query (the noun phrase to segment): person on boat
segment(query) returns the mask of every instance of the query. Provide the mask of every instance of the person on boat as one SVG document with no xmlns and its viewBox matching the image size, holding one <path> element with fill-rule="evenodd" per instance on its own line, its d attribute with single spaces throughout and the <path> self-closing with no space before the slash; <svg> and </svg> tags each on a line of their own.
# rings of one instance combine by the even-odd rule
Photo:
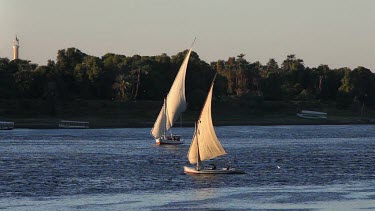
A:
<svg viewBox="0 0 375 211">
<path fill-rule="evenodd" d="M 195 170 L 199 171 L 200 170 L 202 169 L 198 166 L 195 166 Z"/>
<path fill-rule="evenodd" d="M 211 168 L 211 170 L 216 170 L 216 165 L 214 164 L 210 164 Z"/>
</svg>

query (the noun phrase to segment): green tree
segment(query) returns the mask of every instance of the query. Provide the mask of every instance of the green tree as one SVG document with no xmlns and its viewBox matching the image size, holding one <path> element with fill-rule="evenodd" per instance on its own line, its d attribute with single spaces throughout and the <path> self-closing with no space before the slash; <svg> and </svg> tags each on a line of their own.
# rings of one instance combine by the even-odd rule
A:
<svg viewBox="0 0 375 211">
<path fill-rule="evenodd" d="M 375 86 L 374 74 L 368 69 L 363 67 L 359 67 L 357 68 L 356 68 L 352 71 L 346 71 L 344 76 L 342 80 L 342 84 L 339 89 L 339 91 L 340 91 L 347 94 L 351 97 L 352 101 L 357 100 L 362 104 L 367 102 L 364 101 L 368 99 L 367 97 L 368 95 L 371 99 L 374 95 L 374 90 Z"/>
<path fill-rule="evenodd" d="M 268 73 L 272 73 L 277 72 L 279 71 L 279 67 L 278 64 L 274 58 L 271 58 L 263 68 L 261 68 L 260 74 L 262 78 L 266 78 L 268 75 Z"/>
<path fill-rule="evenodd" d="M 72 99 L 76 98 L 81 94 L 78 94 L 82 91 L 78 89 L 81 87 L 77 87 L 77 84 L 75 80 L 74 73 L 75 67 L 82 62 L 86 54 L 81 52 L 79 49 L 73 48 L 69 48 L 67 49 L 63 49 L 58 51 L 56 65 L 56 70 L 59 75 L 59 79 L 57 85 L 62 99 Z"/>
<path fill-rule="evenodd" d="M 273 72 L 269 72 L 266 78 L 262 79 L 261 84 L 261 90 L 265 99 L 268 100 L 281 100 L 282 98 L 281 85 L 282 87 L 282 78 L 280 74 L 281 73 Z"/>
<path fill-rule="evenodd" d="M 13 73 L 17 71 L 15 68 L 15 70 L 11 70 L 10 67 L 10 62 L 8 58 L 0 58 L 0 98 L 10 98 L 15 96 L 14 81 L 13 77 Z"/>
<path fill-rule="evenodd" d="M 131 84 L 132 83 L 127 82 L 126 76 L 123 74 L 117 76 L 115 82 L 112 86 L 116 93 L 117 98 L 121 101 L 126 101 L 130 99 L 130 95 L 128 92 L 129 88 Z"/>
</svg>

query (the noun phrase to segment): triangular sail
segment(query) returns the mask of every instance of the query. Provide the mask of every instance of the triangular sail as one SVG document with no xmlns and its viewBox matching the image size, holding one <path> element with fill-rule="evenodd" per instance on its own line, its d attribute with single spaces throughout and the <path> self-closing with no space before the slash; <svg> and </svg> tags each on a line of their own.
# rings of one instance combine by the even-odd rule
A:
<svg viewBox="0 0 375 211">
<path fill-rule="evenodd" d="M 153 128 L 151 132 L 154 137 L 156 138 L 160 138 L 166 132 L 166 128 L 168 125 L 167 117 L 165 111 L 166 110 L 165 105 L 166 101 L 164 99 L 164 103 L 162 108 L 158 116 Z"/>
<path fill-rule="evenodd" d="M 211 109 L 212 95 L 214 83 L 212 83 L 211 87 L 209 92 L 204 106 L 201 112 L 200 119 L 199 117 L 194 135 L 188 154 L 188 159 L 191 164 L 196 164 L 197 162 L 215 158 L 216 157 L 226 154 L 226 153 L 219 141 L 214 130 L 211 115 Z M 199 148 L 199 154 L 198 151 L 198 146 Z"/>
<path fill-rule="evenodd" d="M 190 48 L 181 66 L 173 83 L 165 101 L 157 119 L 151 132 L 155 138 L 160 138 L 163 133 L 164 135 L 164 130 L 169 130 L 177 120 L 181 113 L 185 111 L 187 106 L 186 102 L 185 91 L 185 79 L 188 63 L 192 49 Z"/>
<path fill-rule="evenodd" d="M 192 49 L 190 49 L 187 54 L 179 70 L 170 90 L 167 96 L 167 114 L 170 127 L 168 127 L 167 126 L 167 130 L 171 127 L 172 127 L 180 115 L 181 113 L 185 111 L 187 106 L 186 102 L 185 91 L 185 79 L 188 63 Z"/>
</svg>

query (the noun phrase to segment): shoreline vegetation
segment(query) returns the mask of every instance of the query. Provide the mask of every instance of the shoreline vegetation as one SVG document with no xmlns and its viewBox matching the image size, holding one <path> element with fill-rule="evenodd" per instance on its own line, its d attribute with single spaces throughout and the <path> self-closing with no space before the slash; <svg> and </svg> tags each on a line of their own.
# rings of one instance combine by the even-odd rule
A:
<svg viewBox="0 0 375 211">
<path fill-rule="evenodd" d="M 84 121 L 90 122 L 90 128 L 152 128 L 160 108 L 162 101 L 147 101 L 127 102 L 105 101 L 78 100 L 67 103 L 57 103 L 55 113 L 53 116 L 45 114 L 47 102 L 39 100 L 20 101 L 2 101 L 0 112 L 7 115 L 0 116 L 0 121 L 10 121 L 15 122 L 15 128 L 44 129 L 56 129 L 61 120 Z M 375 112 L 371 110 L 366 110 L 366 118 L 361 118 L 359 111 L 353 108 L 344 110 L 335 108 L 334 104 L 325 104 L 318 102 L 306 102 L 288 101 L 284 102 L 264 101 L 260 102 L 260 105 L 255 105 L 248 100 L 236 102 L 216 99 L 213 103 L 212 114 L 215 126 L 223 126 L 256 125 L 260 126 L 283 125 L 337 125 L 360 124 L 375 124 Z M 199 115 L 199 110 L 188 110 L 181 115 L 183 119 L 182 123 L 178 120 L 175 127 L 193 127 L 195 122 Z M 302 108 L 308 110 L 322 111 L 328 113 L 328 119 L 306 119 L 297 117 L 297 111 Z"/>
<path fill-rule="evenodd" d="M 134 55 L 130 56 L 108 53 L 100 57 L 89 55 L 73 47 L 57 51 L 56 60 L 48 60 L 47 65 L 39 65 L 27 60 L 0 58 L 0 121 L 13 121 L 16 128 L 56 128 L 60 120 L 89 121 L 91 128 L 122 127 L 145 127 L 152 128 L 173 81 L 188 51 L 183 51 L 171 56 L 165 54 L 150 56 Z M 366 124 L 374 122 L 375 112 L 375 74 L 368 68 L 359 66 L 353 69 L 345 67 L 333 69 L 323 64 L 316 67 L 307 67 L 302 60 L 291 53 L 279 65 L 272 57 L 265 65 L 257 61 L 248 61 L 243 54 L 223 60 L 219 60 L 208 63 L 200 58 L 196 52 L 192 50 L 187 67 L 185 90 L 187 111 L 182 114 L 183 126 L 193 126 L 198 117 L 213 78 L 217 74 L 213 96 L 212 114 L 214 125 L 288 125 L 311 124 Z M 303 119 L 295 116 L 301 109 L 328 113 L 328 119 Z"/>
</svg>

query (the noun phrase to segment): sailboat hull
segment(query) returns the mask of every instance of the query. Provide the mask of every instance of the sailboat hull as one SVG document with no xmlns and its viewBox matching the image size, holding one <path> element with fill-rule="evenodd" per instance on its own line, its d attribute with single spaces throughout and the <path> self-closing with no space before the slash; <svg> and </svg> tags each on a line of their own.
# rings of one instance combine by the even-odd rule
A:
<svg viewBox="0 0 375 211">
<path fill-rule="evenodd" d="M 176 145 L 183 144 L 183 142 L 181 138 L 181 136 L 177 135 L 173 135 L 169 136 L 163 136 L 157 139 L 155 139 L 157 145 L 166 145 L 164 144 L 171 145 Z"/>
<path fill-rule="evenodd" d="M 189 174 L 245 174 L 245 172 L 237 170 L 233 168 L 229 168 L 215 169 L 208 169 L 196 170 L 195 168 L 184 166 L 184 173 Z"/>
</svg>

